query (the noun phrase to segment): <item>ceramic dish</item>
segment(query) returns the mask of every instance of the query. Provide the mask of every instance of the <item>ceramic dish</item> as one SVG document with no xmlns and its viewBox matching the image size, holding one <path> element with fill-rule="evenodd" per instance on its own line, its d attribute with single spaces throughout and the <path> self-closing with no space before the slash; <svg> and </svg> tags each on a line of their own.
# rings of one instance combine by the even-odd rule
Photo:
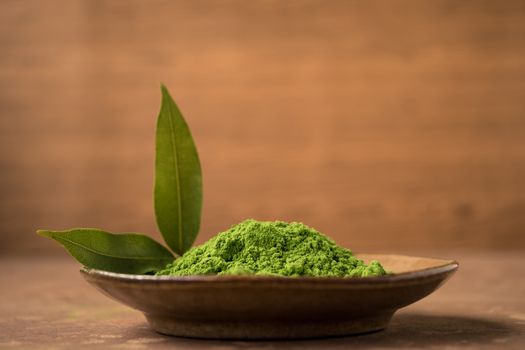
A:
<svg viewBox="0 0 525 350">
<path fill-rule="evenodd" d="M 164 334 L 196 338 L 251 339 L 306 338 L 344 335 L 376 331 L 386 328 L 395 310 L 417 301 L 433 292 L 458 268 L 456 261 L 439 259 L 392 255 L 362 254 L 357 256 L 367 262 L 373 259 L 379 260 L 387 270 L 395 273 L 389 276 L 359 278 L 278 277 L 254 276 L 191 276 L 187 277 L 132 275 L 114 273 L 85 268 L 80 271 L 85 279 L 106 295 L 130 307 L 142 311 L 153 329 Z"/>
</svg>

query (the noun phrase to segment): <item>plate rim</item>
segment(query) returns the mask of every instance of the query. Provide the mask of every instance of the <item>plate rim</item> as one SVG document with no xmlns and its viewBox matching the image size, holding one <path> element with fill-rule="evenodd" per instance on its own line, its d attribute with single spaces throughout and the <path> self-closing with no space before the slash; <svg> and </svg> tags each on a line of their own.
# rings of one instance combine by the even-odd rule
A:
<svg viewBox="0 0 525 350">
<path fill-rule="evenodd" d="M 424 278 L 430 278 L 453 273 L 458 269 L 459 264 L 456 260 L 414 256 L 395 254 L 382 254 L 364 253 L 355 255 L 394 256 L 413 258 L 433 259 L 442 262 L 442 264 L 426 268 L 389 275 L 366 277 L 351 278 L 347 277 L 317 277 L 309 276 L 303 277 L 263 275 L 203 275 L 181 276 L 173 276 L 165 275 L 161 276 L 119 273 L 90 268 L 84 266 L 80 270 L 81 274 L 86 278 L 92 278 L 108 280 L 115 282 L 150 284 L 200 284 L 213 283 L 217 284 L 247 283 L 254 284 L 259 283 L 292 284 L 313 283 L 326 285 L 338 284 L 351 285 L 388 284 L 404 281 L 417 280 Z"/>
</svg>

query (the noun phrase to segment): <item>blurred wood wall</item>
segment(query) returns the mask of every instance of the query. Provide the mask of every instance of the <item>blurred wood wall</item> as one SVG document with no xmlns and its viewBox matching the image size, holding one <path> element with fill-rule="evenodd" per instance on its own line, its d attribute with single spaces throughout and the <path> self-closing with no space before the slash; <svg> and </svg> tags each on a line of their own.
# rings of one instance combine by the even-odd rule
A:
<svg viewBox="0 0 525 350">
<path fill-rule="evenodd" d="M 0 5 L 0 253 L 63 253 L 57 245 L 33 234 L 36 228 L 98 227 L 116 231 L 140 231 L 156 235 L 152 206 L 154 127 L 160 101 L 159 82 L 167 84 L 189 122 L 200 152 L 204 172 L 205 202 L 200 242 L 244 218 L 300 220 L 334 237 L 340 243 L 356 250 L 401 251 L 424 249 L 525 249 L 525 1 L 512 1 L 16 1 L 3 1 Z"/>
</svg>

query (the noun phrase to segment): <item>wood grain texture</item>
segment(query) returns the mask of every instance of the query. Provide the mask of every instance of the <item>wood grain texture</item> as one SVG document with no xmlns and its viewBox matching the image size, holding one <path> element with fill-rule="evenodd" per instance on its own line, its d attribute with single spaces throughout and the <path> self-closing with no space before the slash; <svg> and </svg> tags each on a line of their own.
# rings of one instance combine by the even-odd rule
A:
<svg viewBox="0 0 525 350">
<path fill-rule="evenodd" d="M 525 249 L 525 3 L 521 1 L 286 1 L 51 1 L 3 1 L 0 17 L 0 253 L 60 253 L 58 247 L 34 235 L 35 228 L 98 227 L 113 231 L 143 231 L 156 235 L 152 201 L 155 120 L 160 101 L 158 86 L 162 80 L 170 89 L 190 125 L 201 156 L 204 185 L 203 223 L 198 243 L 244 218 L 300 220 L 334 237 L 341 244 L 357 250 L 400 252 L 407 248 Z"/>
</svg>

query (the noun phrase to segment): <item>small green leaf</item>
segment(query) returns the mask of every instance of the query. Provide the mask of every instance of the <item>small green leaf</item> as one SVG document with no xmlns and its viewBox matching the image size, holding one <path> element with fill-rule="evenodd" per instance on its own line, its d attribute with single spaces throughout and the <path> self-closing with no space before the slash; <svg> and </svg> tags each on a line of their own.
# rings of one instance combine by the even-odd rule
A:
<svg viewBox="0 0 525 350">
<path fill-rule="evenodd" d="M 199 157 L 189 128 L 177 106 L 171 97 L 166 87 L 162 85 L 162 103 L 157 123 L 156 138 L 156 159 L 154 197 L 154 205 L 157 225 L 169 247 L 175 252 L 181 255 L 191 247 L 199 231 L 202 205 L 202 177 Z"/>
<path fill-rule="evenodd" d="M 169 263 L 173 261 L 174 257 L 170 251 L 150 237 L 134 233 L 115 234 L 100 230 L 94 229 L 80 228 L 62 231 L 37 230 L 39 235 L 51 238 L 63 245 L 74 258 L 87 267 L 108 271 L 121 273 L 140 274 L 155 272 L 163 268 Z"/>
</svg>

